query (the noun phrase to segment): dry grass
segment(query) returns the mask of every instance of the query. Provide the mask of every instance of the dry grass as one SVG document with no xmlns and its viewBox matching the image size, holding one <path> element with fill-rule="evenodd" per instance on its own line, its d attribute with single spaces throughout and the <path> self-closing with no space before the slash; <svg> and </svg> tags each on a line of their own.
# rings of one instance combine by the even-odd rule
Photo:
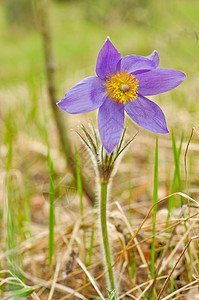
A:
<svg viewBox="0 0 199 300">
<path fill-rule="evenodd" d="M 84 197 L 84 226 L 80 216 L 79 199 L 72 175 L 66 169 L 65 162 L 57 146 L 56 132 L 52 120 L 49 124 L 51 133 L 52 157 L 54 163 L 56 200 L 55 207 L 56 222 L 55 233 L 55 248 L 52 268 L 48 264 L 48 183 L 47 148 L 41 137 L 36 135 L 34 139 L 28 133 L 32 124 L 22 132 L 20 128 L 13 140 L 13 168 L 7 172 L 5 161 L 7 153 L 7 145 L 1 145 L 1 207 L 4 207 L 4 217 L 2 227 L 0 258 L 2 271 L 1 286 L 6 286 L 4 280 L 10 280 L 10 274 L 6 271 L 12 255 L 22 258 L 23 263 L 13 266 L 25 279 L 26 285 L 35 287 L 35 292 L 29 297 L 35 299 L 94 299 L 92 295 L 99 296 L 101 300 L 106 295 L 102 253 L 100 247 L 98 218 L 94 215 L 94 210 L 89 201 Z M 150 277 L 150 263 L 152 232 L 152 220 L 150 215 L 127 250 L 122 252 L 148 213 L 152 203 L 153 157 L 150 152 L 153 152 L 154 136 L 143 132 L 136 139 L 122 161 L 112 185 L 112 195 L 109 206 L 109 228 L 114 262 L 123 253 L 115 267 L 120 287 L 120 295 L 118 299 L 148 299 L 148 292 L 153 282 Z M 170 288 L 171 277 L 164 290 L 161 299 L 185 299 L 189 290 L 198 285 L 198 239 L 192 239 L 198 232 L 198 204 L 184 198 L 184 212 L 180 206 L 180 197 L 176 196 L 175 201 L 177 205 L 172 211 L 172 215 L 166 228 L 167 212 L 167 199 L 160 204 L 158 208 L 156 228 L 156 269 L 160 262 L 162 254 L 169 240 L 168 248 L 161 263 L 155 287 L 157 300 L 162 286 L 170 273 L 173 269 L 172 279 L 174 287 L 172 292 Z M 23 223 L 23 234 L 17 237 L 17 248 L 10 250 L 5 249 L 7 237 L 6 219 L 7 213 L 7 198 L 6 181 L 8 177 L 12 179 L 13 187 L 18 189 L 19 194 L 18 200 L 20 204 L 24 190 L 29 193 L 28 198 L 31 210 L 31 227 L 32 237 L 28 236 L 28 223 Z M 170 194 L 170 184 L 174 167 L 172 156 L 172 146 L 169 138 L 160 137 L 159 160 L 159 199 Z M 198 185 L 198 164 L 193 162 L 191 177 L 189 171 L 189 188 L 185 193 L 197 201 L 199 192 Z M 81 168 L 88 176 L 88 181 L 94 182 L 91 161 L 79 141 L 75 138 L 80 151 L 81 159 Z M 197 162 L 199 148 L 196 136 L 190 145 L 188 153 L 188 162 L 191 158 Z M 93 228 L 95 229 L 92 261 L 91 265 L 87 266 L 91 235 Z M 131 186 L 131 201 L 132 225 L 129 224 L 128 185 Z M 20 107 L 22 102 L 12 94 L 8 97 Z M 17 117 L 21 116 L 19 126 L 24 126 L 25 121 L 20 110 L 16 112 Z M 132 279 L 130 267 L 135 260 L 136 264 L 135 274 Z M 83 235 L 83 229 L 85 225 L 86 247 L 84 250 Z M 133 132 L 133 126 L 129 123 L 128 133 Z M 183 152 L 184 154 L 188 139 L 183 142 Z M 185 245 L 191 240 L 189 247 L 191 258 Z M 172 124 L 172 118 L 170 114 L 167 121 Z M 73 127 L 77 120 L 70 119 Z M 1 100 L 7 94 L 1 93 Z M 10 109 L 10 103 L 4 110 Z M 183 172 L 183 156 L 182 158 L 182 174 Z M 178 264 L 173 268 L 178 259 Z M 23 89 L 22 94 L 27 92 Z M 85 262 L 85 251 L 87 260 Z"/>
</svg>

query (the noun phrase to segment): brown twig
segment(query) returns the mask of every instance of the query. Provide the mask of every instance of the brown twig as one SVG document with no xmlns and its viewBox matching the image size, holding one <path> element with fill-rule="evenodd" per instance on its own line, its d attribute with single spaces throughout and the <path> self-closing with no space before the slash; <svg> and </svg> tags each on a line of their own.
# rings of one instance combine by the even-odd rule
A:
<svg viewBox="0 0 199 300">
<path fill-rule="evenodd" d="M 165 282 L 158 296 L 157 300 L 160 300 L 160 298 L 165 288 L 173 273 L 179 262 L 186 251 L 190 244 L 193 240 L 199 239 L 199 235 L 194 237 L 193 237 L 189 240 L 187 244 L 184 248 L 179 257 L 170 273 Z"/>
<path fill-rule="evenodd" d="M 184 162 L 185 174 L 186 184 L 186 188 L 188 188 L 188 182 L 187 167 L 187 156 L 190 143 L 194 132 L 195 132 L 195 133 L 198 137 L 199 139 L 199 132 L 197 131 L 196 131 L 195 127 L 192 127 L 192 129 L 190 137 L 187 144 L 184 156 Z"/>
<path fill-rule="evenodd" d="M 156 283 L 160 268 L 161 268 L 162 264 L 168 249 L 175 234 L 177 227 L 180 224 L 178 223 L 177 222 L 173 229 L 171 233 L 170 237 L 167 242 L 165 247 L 161 258 L 156 270 L 152 286 L 151 287 L 149 293 L 149 300 L 151 295 L 151 294 Z M 179 218 L 180 220 L 183 215 L 185 211 L 186 206 L 183 206 L 180 213 Z"/>
<path fill-rule="evenodd" d="M 75 161 L 74 157 L 69 141 L 67 133 L 68 132 L 66 124 L 66 116 L 63 120 L 63 115 L 56 105 L 58 101 L 59 97 L 57 96 L 56 83 L 56 62 L 55 58 L 50 20 L 49 10 L 50 0 L 34 0 L 36 11 L 36 13 L 43 42 L 43 46 L 46 72 L 48 87 L 49 98 L 51 106 L 54 116 L 62 148 L 68 165 L 75 177 L 76 173 Z M 89 199 L 93 202 L 95 197 L 95 194 L 90 185 L 86 181 L 84 176 L 82 176 L 82 182 L 83 188 L 85 192 Z"/>
</svg>

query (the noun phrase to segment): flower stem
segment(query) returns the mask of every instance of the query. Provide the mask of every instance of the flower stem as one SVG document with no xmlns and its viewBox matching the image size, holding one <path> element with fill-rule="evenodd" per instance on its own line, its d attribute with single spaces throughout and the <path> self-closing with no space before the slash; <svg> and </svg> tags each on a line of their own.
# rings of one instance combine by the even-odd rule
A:
<svg viewBox="0 0 199 300">
<path fill-rule="evenodd" d="M 111 290 L 116 290 L 114 277 L 113 270 L 111 267 L 112 264 L 111 259 L 111 255 L 108 237 L 107 224 L 107 217 L 106 213 L 107 205 L 107 197 L 108 183 L 106 182 L 102 182 L 101 185 L 101 192 L 100 211 L 101 231 L 102 231 L 103 245 L 105 253 L 106 264 L 107 266 L 109 278 L 110 286 Z"/>
</svg>

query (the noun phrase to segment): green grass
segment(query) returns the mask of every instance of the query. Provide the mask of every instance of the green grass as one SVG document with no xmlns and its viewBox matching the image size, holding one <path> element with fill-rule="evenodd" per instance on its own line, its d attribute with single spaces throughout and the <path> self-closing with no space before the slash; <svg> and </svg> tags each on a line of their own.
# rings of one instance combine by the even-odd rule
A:
<svg viewBox="0 0 199 300">
<path fill-rule="evenodd" d="M 49 265 L 51 266 L 53 261 L 54 245 L 54 237 L 55 217 L 55 204 L 54 187 L 54 178 L 53 173 L 54 175 L 53 166 L 53 162 L 51 156 L 50 150 L 50 146 L 48 134 L 46 116 L 45 118 L 45 125 L 46 142 L 48 154 L 48 158 L 49 176 Z"/>
<path fill-rule="evenodd" d="M 175 169 L 178 182 L 179 190 L 181 193 L 182 191 L 182 186 L 181 175 L 179 161 L 179 154 L 178 156 L 176 145 L 174 132 L 172 130 L 172 138 L 173 152 L 175 165 Z M 181 205 L 182 207 L 183 203 L 181 200 Z"/>
<path fill-rule="evenodd" d="M 132 281 L 135 275 L 136 267 L 136 259 L 134 253 L 132 249 L 130 249 L 129 252 L 129 265 L 130 271 L 131 279 Z M 129 213 L 129 223 L 131 227 L 132 225 L 132 212 L 131 203 L 132 205 L 131 189 L 130 182 L 128 185 L 129 199 L 128 197 Z M 132 238 L 132 235 L 130 235 L 130 238 Z"/>
<path fill-rule="evenodd" d="M 83 190 L 81 176 L 79 162 L 77 147 L 75 145 L 75 161 L 76 167 L 77 185 L 78 191 L 80 202 L 80 211 L 82 219 L 83 235 L 83 239 L 84 247 L 83 252 L 84 250 L 84 260 L 86 265 L 86 234 L 84 220 L 84 211 L 83 194 Z"/>
<path fill-rule="evenodd" d="M 94 249 L 94 245 L 95 229 L 95 225 L 97 213 L 94 210 L 93 215 L 93 220 L 91 234 L 90 243 L 89 250 L 88 265 L 87 263 L 88 268 L 90 266 L 92 262 L 92 258 Z M 97 207 L 97 201 L 95 198 L 94 207 L 92 208 L 96 209 Z"/>
<path fill-rule="evenodd" d="M 11 132 L 7 131 L 5 137 L 5 141 L 8 147 L 7 161 L 6 192 L 7 196 L 4 203 L 4 211 L 3 220 L 5 221 L 4 226 L 7 226 L 4 229 L 4 239 L 6 243 L 4 246 L 4 250 L 9 252 L 6 263 L 7 267 L 14 274 L 12 275 L 18 277 L 22 280 L 24 280 L 23 276 L 19 273 L 18 268 L 23 266 L 23 257 L 19 253 L 18 245 L 24 236 L 24 220 L 23 211 L 21 211 L 21 204 L 20 198 L 21 190 L 20 181 L 16 173 L 12 173 L 13 163 L 13 153 L 12 136 Z M 14 290 L 18 288 L 18 287 L 14 279 L 12 284 L 8 284 L 8 290 Z"/>
<path fill-rule="evenodd" d="M 133 53 L 147 55 L 155 49 L 159 50 L 161 57 L 161 66 L 176 67 L 183 69 L 190 75 L 197 69 L 196 65 L 191 63 L 199 59 L 196 35 L 199 6 L 198 1 L 170 1 L 166 2 L 162 1 L 157 5 L 153 0 L 147 8 L 146 21 L 140 25 L 139 20 L 132 18 L 132 23 L 116 20 L 111 14 L 111 9 L 109 19 L 113 22 L 107 22 L 96 23 L 85 18 L 86 14 L 86 8 L 79 2 L 80 6 L 70 1 L 68 4 L 52 2 L 52 20 L 55 46 L 58 65 L 58 79 L 63 80 L 68 76 L 74 76 L 75 72 L 88 67 L 88 59 L 89 61 L 89 66 L 93 66 L 93 75 L 97 54 L 107 35 L 109 35 L 122 53 L 123 55 Z M 43 58 L 41 50 L 41 40 L 39 34 L 33 30 L 28 32 L 23 28 L 21 30 L 6 24 L 3 8 L 3 3 L 0 6 L 0 13 L 2 21 L 0 24 L 2 30 L 1 39 L 1 55 L 0 59 L 1 67 L 4 71 L 1 75 L 0 80 L 1 87 L 22 82 L 32 73 L 38 78 L 45 76 L 42 62 Z"/>
<path fill-rule="evenodd" d="M 177 178 L 179 183 L 179 179 L 180 181 L 179 187 L 181 187 L 181 181 L 179 168 L 180 164 L 181 153 L 183 140 L 184 140 L 184 135 L 183 133 L 180 142 L 180 144 L 178 150 L 176 148 L 176 144 L 174 132 L 172 132 L 173 153 L 173 154 L 174 154 L 175 167 L 174 174 L 171 187 L 171 194 L 172 194 L 178 191 L 183 191 L 177 189 Z M 170 197 L 168 204 L 168 213 L 167 220 L 169 220 L 172 208 L 175 207 L 176 203 L 175 201 L 175 197 L 172 197 L 172 200 Z"/>
<path fill-rule="evenodd" d="M 157 205 L 155 205 L 153 209 L 153 234 L 151 250 L 151 277 L 154 278 L 155 274 L 155 270 L 156 252 L 155 242 L 156 228 L 156 219 L 157 209 Z M 158 137 L 156 137 L 155 153 L 154 168 L 154 177 L 153 194 L 153 205 L 157 203 L 158 199 Z M 153 293 L 153 299 L 155 299 Z"/>
</svg>

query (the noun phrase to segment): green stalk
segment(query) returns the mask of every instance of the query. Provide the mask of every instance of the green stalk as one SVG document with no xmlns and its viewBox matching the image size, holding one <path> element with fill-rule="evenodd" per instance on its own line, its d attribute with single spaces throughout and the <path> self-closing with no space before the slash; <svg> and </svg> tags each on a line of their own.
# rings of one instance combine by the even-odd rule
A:
<svg viewBox="0 0 199 300">
<path fill-rule="evenodd" d="M 107 198 L 108 182 L 102 182 L 101 185 L 101 194 L 100 209 L 100 213 L 101 229 L 102 233 L 103 245 L 105 253 L 106 264 L 107 266 L 109 279 L 111 291 L 116 289 L 115 284 L 113 269 L 111 268 L 112 264 L 111 259 L 111 255 L 108 237 L 107 224 L 107 217 L 106 213 L 107 209 Z"/>
<path fill-rule="evenodd" d="M 83 192 L 81 176 L 79 162 L 77 147 L 75 145 L 75 155 L 76 173 L 77 183 L 78 191 L 80 199 L 80 205 L 82 221 L 83 235 L 84 254 L 84 261 L 86 265 L 86 234 L 84 218 L 84 211 L 83 196 Z"/>
<path fill-rule="evenodd" d="M 48 157 L 49 177 L 49 182 L 50 186 L 49 193 L 49 205 L 50 203 L 49 210 L 49 266 L 51 266 L 53 261 L 54 245 L 54 236 L 55 218 L 55 207 L 54 202 L 55 198 L 54 191 L 54 181 L 53 174 L 54 176 L 53 166 L 53 162 L 51 156 L 50 149 L 50 145 L 48 133 L 47 128 L 47 122 L 46 117 L 44 114 L 45 132 L 46 141 L 48 153 Z"/>
<path fill-rule="evenodd" d="M 93 221 L 91 235 L 90 243 L 89 252 L 89 257 L 87 267 L 91 265 L 92 259 L 93 250 L 94 246 L 94 240 L 95 228 L 95 224 L 96 212 L 94 211 L 93 214 Z M 94 205 L 93 209 L 94 207 L 94 209 L 95 210 L 97 206 L 97 202 L 95 198 Z"/>
<path fill-rule="evenodd" d="M 175 202 L 175 196 L 173 199 L 173 197 L 169 199 L 168 204 L 168 213 L 166 227 L 168 227 L 168 222 L 170 218 L 172 208 L 174 207 L 176 203 Z M 177 190 L 177 169 L 175 166 L 175 169 L 172 183 L 171 190 L 171 194 L 175 193 Z M 182 134 L 181 141 L 180 140 L 180 145 L 177 151 L 177 155 L 178 165 L 180 165 L 180 158 L 182 147 L 183 140 L 184 138 L 184 134 Z M 172 131 L 173 146 L 174 144 L 175 146 L 175 137 Z M 175 164 L 176 166 L 176 163 Z"/>
<path fill-rule="evenodd" d="M 155 261 L 156 257 L 155 250 L 156 246 L 155 248 L 156 230 L 156 220 L 157 208 L 157 204 L 153 209 L 153 234 L 151 250 L 151 276 L 154 280 L 155 274 Z M 158 199 L 158 136 L 156 136 L 155 156 L 154 171 L 154 179 L 153 196 L 153 205 L 157 203 Z M 155 290 L 152 290 L 151 298 L 149 299 L 155 299 Z"/>
<path fill-rule="evenodd" d="M 174 131 L 172 131 L 172 141 L 173 151 L 175 166 L 176 175 L 178 180 L 179 191 L 182 192 L 183 188 L 182 187 L 181 175 L 180 170 L 180 160 L 179 162 L 180 157 L 178 157 L 178 154 L 176 144 L 175 138 Z M 183 199 L 181 196 L 181 208 L 183 205 Z"/>
<path fill-rule="evenodd" d="M 129 262 L 130 272 L 131 280 L 133 280 L 135 274 L 136 266 L 136 261 L 135 256 L 133 252 L 133 249 L 130 248 L 129 251 Z M 132 217 L 131 200 L 131 189 L 130 182 L 128 186 L 129 194 L 129 223 L 132 228 Z M 130 238 L 131 240 L 132 236 L 130 233 Z"/>
</svg>

